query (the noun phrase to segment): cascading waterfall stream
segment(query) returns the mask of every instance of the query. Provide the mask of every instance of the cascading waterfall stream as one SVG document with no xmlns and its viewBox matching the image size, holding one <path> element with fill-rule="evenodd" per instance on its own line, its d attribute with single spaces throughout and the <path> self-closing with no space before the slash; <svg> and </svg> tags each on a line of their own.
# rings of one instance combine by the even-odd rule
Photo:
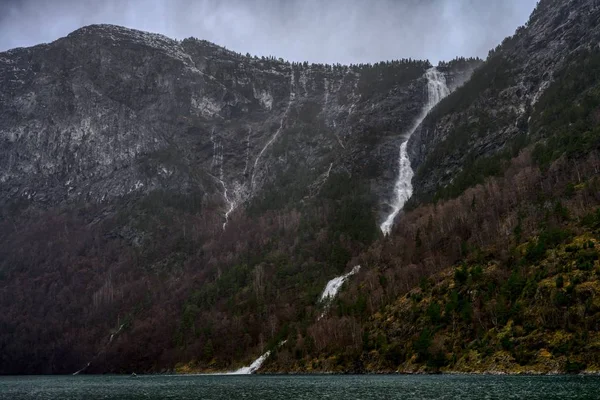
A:
<svg viewBox="0 0 600 400">
<path fill-rule="evenodd" d="M 124 328 L 126 324 L 121 324 L 117 331 L 111 333 L 108 341 L 96 354 L 91 361 L 88 362 L 84 367 L 77 371 L 72 374 L 74 376 L 78 375 L 87 370 L 98 357 L 111 345 L 115 337 L 119 335 L 122 331 Z"/>
<path fill-rule="evenodd" d="M 249 366 L 241 368 L 235 371 L 229 372 L 225 375 L 247 375 L 254 374 L 257 370 L 261 368 L 261 367 L 271 354 L 271 351 L 268 351 L 262 355 L 258 358 Z M 280 342 L 278 347 L 281 347 L 287 343 L 287 340 Z"/>
<path fill-rule="evenodd" d="M 267 351 L 266 353 L 262 355 L 257 359 L 249 366 L 245 367 L 243 367 L 235 371 L 227 373 L 227 375 L 247 375 L 255 373 L 262 365 L 270 355 L 272 351 Z"/>
<path fill-rule="evenodd" d="M 445 97 L 450 93 L 443 74 L 434 67 L 428 70 L 425 75 L 427 79 L 427 102 L 414 125 L 407 134 L 407 140 L 401 144 L 399 162 L 400 170 L 398 178 L 395 184 L 395 199 L 392 212 L 380 227 L 386 236 L 391 232 L 394 220 L 406 202 L 412 196 L 412 186 L 411 182 L 414 175 L 407 152 L 408 139 L 421 124 L 429 112 Z M 344 283 L 351 277 L 360 271 L 361 266 L 357 265 L 348 273 L 334 278 L 328 282 L 320 298 L 320 302 L 325 304 L 325 309 L 318 319 L 323 318 L 332 301 L 338 294 Z M 292 72 L 290 86 L 290 98 L 279 128 L 275 134 L 262 150 L 255 161 L 251 183 L 253 188 L 255 174 L 259 160 L 268 147 L 275 141 L 283 129 L 284 123 L 296 95 L 294 89 Z M 259 357 L 250 365 L 228 373 L 228 375 L 241 375 L 252 374 L 259 370 L 272 352 L 268 351 Z M 224 187 L 226 201 L 230 203 L 225 186 L 221 180 Z M 328 177 L 333 165 L 332 163 L 325 176 Z M 279 347 L 284 346 L 285 342 L 280 343 Z"/>
<path fill-rule="evenodd" d="M 222 179 L 218 179 L 223 188 L 223 197 L 228 206 L 228 207 L 224 215 L 225 219 L 225 221 L 222 226 L 223 231 L 225 231 L 228 223 L 229 223 L 229 217 L 235 210 L 237 203 L 235 200 L 230 198 L 228 193 L 228 189 L 225 184 L 225 183 Z"/>
<path fill-rule="evenodd" d="M 427 80 L 427 102 L 412 128 L 407 132 L 406 139 L 402 144 L 400 148 L 399 167 L 399 174 L 394 187 L 394 200 L 392 204 L 392 211 L 380 226 L 381 230 L 386 237 L 390 234 L 395 220 L 407 201 L 409 200 L 413 193 L 412 180 L 414 176 L 414 172 L 411 167 L 410 159 L 407 151 L 408 141 L 413 134 L 422 123 L 431 110 L 444 98 L 450 94 L 450 89 L 448 88 L 444 74 L 433 67 L 426 72 L 425 76 Z"/>
<path fill-rule="evenodd" d="M 360 271 L 361 267 L 360 265 L 356 265 L 349 273 L 334 278 L 328 282 L 320 298 L 320 302 L 325 304 L 324 310 L 319 317 L 318 320 L 322 319 L 325 315 L 328 310 L 331 303 L 335 298 L 338 294 L 341 288 L 346 281 L 351 277 L 356 274 Z"/>
<path fill-rule="evenodd" d="M 344 283 L 352 276 L 357 274 L 360 270 L 362 266 L 357 265 L 348 273 L 334 278 L 328 282 L 320 298 L 320 302 L 325 304 L 325 309 L 318 319 L 319 320 L 324 317 L 331 302 L 336 297 Z M 227 375 L 246 375 L 253 374 L 261 368 L 264 363 L 269 357 L 271 355 L 271 351 L 269 350 L 259 357 L 250 365 L 231 372 L 228 372 Z M 279 343 L 278 347 L 285 345 L 287 341 Z"/>
<path fill-rule="evenodd" d="M 227 206 L 227 208 L 224 213 L 224 218 L 225 220 L 222 226 L 223 231 L 225 231 L 228 223 L 230 215 L 234 212 L 239 202 L 238 197 L 240 191 L 238 190 L 234 184 L 233 193 L 233 198 L 230 194 L 230 191 L 225 182 L 223 166 L 224 162 L 223 145 L 220 139 L 215 134 L 215 128 L 212 129 L 210 140 L 213 144 L 213 157 L 211 166 L 211 170 L 218 170 L 218 177 L 212 174 L 208 174 L 220 183 L 223 189 L 223 198 Z M 249 142 L 249 135 L 248 140 Z M 249 143 L 248 148 L 249 150 Z"/>
<path fill-rule="evenodd" d="M 360 271 L 361 267 L 360 265 L 356 265 L 349 273 L 335 278 L 329 281 L 324 290 L 321 296 L 320 301 L 322 302 L 332 300 L 336 297 L 339 291 L 347 279 L 356 274 Z"/>
</svg>

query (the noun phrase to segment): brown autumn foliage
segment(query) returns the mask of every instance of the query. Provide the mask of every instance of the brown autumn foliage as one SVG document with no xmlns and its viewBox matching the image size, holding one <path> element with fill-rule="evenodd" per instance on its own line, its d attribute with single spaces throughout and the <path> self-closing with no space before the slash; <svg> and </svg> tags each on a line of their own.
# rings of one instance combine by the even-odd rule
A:
<svg viewBox="0 0 600 400">
<path fill-rule="evenodd" d="M 572 218 L 577 219 L 594 211 L 600 204 L 600 155 L 595 151 L 581 159 L 569 160 L 563 157 L 553 163 L 548 169 L 543 171 L 531 160 L 531 149 L 525 149 L 513 160 L 503 177 L 486 179 L 486 183 L 469 189 L 456 199 L 422 206 L 401 216 L 391 237 L 377 242 L 351 262 L 364 266 L 356 280 L 350 283 L 330 312 L 330 317 L 315 322 L 305 333 L 311 342 L 319 345 L 312 356 L 343 353 L 360 354 L 363 348 L 359 345 L 351 349 L 351 341 L 341 339 L 351 325 L 357 336 L 365 334 L 365 326 L 371 316 L 421 284 L 423 278 L 428 278 L 454 265 L 466 257 L 492 258 L 504 263 L 513 263 L 513 250 L 519 244 L 539 234 L 544 224 L 561 225 L 561 217 L 554 214 L 558 203 L 564 207 Z M 285 364 L 278 358 L 270 368 L 297 368 L 298 364 Z M 414 329 L 408 323 L 405 329 Z M 303 342 L 308 338 L 300 335 Z M 364 307 L 359 305 L 364 298 Z"/>
<path fill-rule="evenodd" d="M 224 233 L 217 201 L 192 206 L 138 198 L 124 206 L 82 206 L 75 211 L 29 209 L 19 215 L 6 215 L 0 222 L 1 257 L 0 296 L 0 373 L 72 373 L 92 361 L 89 372 L 163 371 L 181 363 L 193 362 L 199 368 L 229 369 L 249 360 L 286 337 L 289 343 L 279 354 L 287 360 L 328 352 L 361 352 L 365 321 L 374 313 L 415 287 L 424 278 L 452 265 L 465 256 L 465 249 L 478 249 L 481 254 L 491 253 L 509 263 L 515 242 L 515 228 L 520 225 L 522 239 L 535 235 L 543 219 L 558 198 L 575 218 L 599 205 L 598 174 L 600 164 L 597 152 L 582 160 L 560 159 L 544 172 L 531 162 L 530 152 L 526 150 L 514 160 L 503 178 L 489 178 L 485 184 L 470 189 L 457 199 L 423 206 L 399 217 L 392 237 L 375 241 L 369 248 L 346 233 L 335 235 L 329 225 L 340 208 L 335 201 L 318 200 L 311 207 L 268 210 L 254 217 L 239 209 Z M 358 263 L 364 267 L 323 319 L 316 321 L 323 310 L 317 299 L 327 280 Z M 573 184 L 579 184 L 573 194 L 565 196 Z"/>
</svg>

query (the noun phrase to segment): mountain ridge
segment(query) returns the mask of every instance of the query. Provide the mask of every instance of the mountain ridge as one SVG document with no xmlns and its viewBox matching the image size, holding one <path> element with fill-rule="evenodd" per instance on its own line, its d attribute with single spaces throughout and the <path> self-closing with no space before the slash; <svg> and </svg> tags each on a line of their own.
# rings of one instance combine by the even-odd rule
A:
<svg viewBox="0 0 600 400">
<path fill-rule="evenodd" d="M 390 111 L 399 104 L 408 104 L 408 97 L 419 98 L 420 78 L 429 63 L 407 60 L 363 66 L 330 66 L 286 63 L 272 59 L 248 58 L 203 41 L 188 38 L 180 42 L 162 36 L 110 25 L 96 25 L 79 29 L 65 38 L 43 46 L 44 60 L 26 61 L 32 50 L 22 49 L 11 53 L 24 54 L 5 64 L 3 82 L 23 82 L 24 74 L 30 79 L 41 81 L 35 69 L 46 68 L 49 75 L 59 68 L 70 87 L 50 76 L 44 77 L 65 100 L 59 109 L 53 109 L 54 120 L 45 109 L 58 106 L 42 96 L 51 94 L 28 92 L 24 85 L 6 86 L 4 96 L 5 143 L 17 149 L 24 130 L 45 130 L 42 136 L 55 136 L 53 161 L 44 159 L 43 154 L 28 154 L 25 159 L 38 159 L 37 164 L 20 165 L 17 155 L 31 151 L 21 148 L 3 155 L 8 164 L 0 182 L 6 182 L 14 177 L 19 169 L 32 170 L 37 175 L 50 175 L 62 181 L 67 190 L 66 196 L 54 185 L 48 194 L 39 194 L 45 182 L 39 182 L 36 191 L 21 187 L 21 198 L 40 197 L 51 204 L 63 199 L 82 197 L 95 201 L 138 191 L 147 192 L 160 187 L 174 175 L 178 181 L 170 189 L 198 187 L 202 191 L 214 191 L 225 182 L 220 173 L 207 165 L 208 159 L 222 156 L 214 152 L 222 150 L 223 141 L 235 142 L 246 141 L 246 148 L 233 147 L 238 154 L 246 153 L 246 160 L 231 155 L 231 144 L 226 149 L 230 154 L 217 162 L 235 163 L 224 170 L 227 175 L 235 168 L 237 176 L 226 177 L 228 193 L 238 193 L 237 203 L 242 203 L 254 195 L 251 191 L 266 178 L 259 162 L 281 131 L 291 128 L 286 125 L 287 112 L 321 112 L 311 130 L 329 131 L 330 136 L 321 138 L 330 149 L 338 146 L 343 154 L 358 150 L 346 150 L 344 140 L 353 140 L 351 130 L 366 131 L 379 124 L 378 131 L 391 130 L 390 134 L 399 135 L 404 129 L 397 124 L 406 125 L 419 108 L 416 102 L 405 109 L 396 109 L 397 117 Z M 182 173 L 172 166 L 155 166 L 164 173 L 151 173 L 146 166 L 138 166 L 140 157 L 180 152 L 191 144 L 179 130 L 193 136 L 201 133 L 202 139 L 194 144 L 202 155 L 183 155 L 184 163 L 207 172 L 201 182 L 193 183 L 189 173 Z M 124 136 L 116 143 L 105 143 L 96 132 L 109 132 L 118 123 Z M 392 86 L 385 89 L 386 94 L 373 97 L 366 85 L 387 78 Z M 450 79 L 461 81 L 470 74 L 477 60 L 471 60 L 458 67 Z M 168 78 L 157 86 L 148 74 L 150 68 L 182 76 Z M 378 152 L 385 151 L 385 157 L 394 157 L 392 149 L 398 139 L 381 137 Z M 105 165 L 109 162 L 118 170 L 120 183 L 112 183 L 111 172 Z M 378 123 L 366 112 L 384 107 Z M 114 122 L 103 124 L 96 120 L 106 113 L 113 115 Z M 13 182 L 6 198 L 14 198 L 19 185 Z M 84 139 L 96 142 L 93 150 L 85 147 Z M 306 155 L 311 169 L 320 161 Z M 408 85 L 402 74 L 408 74 L 415 82 Z M 77 177 L 88 176 L 96 182 L 86 179 L 77 185 Z M 342 159 L 343 169 L 350 170 L 352 165 Z M 214 154 L 206 154 L 208 149 L 207 136 Z M 20 61 L 25 63 L 24 69 L 13 66 Z M 330 163 L 325 160 L 322 170 L 326 171 Z M 376 183 L 377 177 L 373 183 L 384 188 L 386 182 Z M 266 116 L 269 120 L 266 128 L 262 121 Z M 143 54 L 151 48 L 152 57 Z M 382 78 L 384 72 L 391 77 Z M 88 60 L 84 66 L 80 60 Z"/>
</svg>

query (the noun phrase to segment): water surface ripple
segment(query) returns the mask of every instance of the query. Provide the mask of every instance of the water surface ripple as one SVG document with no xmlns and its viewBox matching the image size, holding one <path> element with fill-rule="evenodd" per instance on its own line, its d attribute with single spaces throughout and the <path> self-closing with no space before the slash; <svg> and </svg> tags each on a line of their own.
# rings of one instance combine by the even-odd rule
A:
<svg viewBox="0 0 600 400">
<path fill-rule="evenodd" d="M 125 376 L 66 376 L 0 377 L 0 399 L 22 400 L 27 399 L 60 399 L 64 400 L 81 399 L 89 400 L 102 399 L 193 399 L 197 400 L 228 399 L 286 400 L 301 399 L 311 400 L 316 399 L 341 400 L 362 399 L 464 399 L 600 399 L 600 378 L 587 376 L 542 376 L 538 377 L 496 376 L 264 376 L 166 376 L 155 375 L 132 378 Z"/>
</svg>

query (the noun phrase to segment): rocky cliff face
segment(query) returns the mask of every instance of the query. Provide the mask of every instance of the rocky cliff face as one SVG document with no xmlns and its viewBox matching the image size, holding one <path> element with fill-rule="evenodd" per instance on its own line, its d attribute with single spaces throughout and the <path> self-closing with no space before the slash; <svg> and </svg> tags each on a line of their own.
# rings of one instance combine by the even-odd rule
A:
<svg viewBox="0 0 600 400">
<path fill-rule="evenodd" d="M 600 357 L 596 344 L 600 308 L 595 305 L 600 270 L 598 246 L 600 229 L 600 3 L 595 0 L 560 1 L 541 0 L 527 25 L 502 43 L 468 81 L 436 106 L 410 139 L 409 148 L 413 167 L 418 169 L 413 184 L 415 191 L 411 206 L 400 215 L 389 237 L 375 242 L 355 260 L 362 269 L 339 294 L 336 307 L 327 318 L 315 322 L 307 329 L 300 328 L 265 366 L 266 371 L 404 372 L 535 373 L 597 373 Z M 446 74 L 446 81 L 453 83 L 452 74 Z"/>
<path fill-rule="evenodd" d="M 361 67 L 310 65 L 241 56 L 207 42 L 191 39 L 180 42 L 158 35 L 107 25 L 83 28 L 51 44 L 0 53 L 0 190 L 2 202 L 32 202 L 46 206 L 75 201 L 105 202 L 128 194 L 143 194 L 158 189 L 221 195 L 225 212 L 235 209 L 284 175 L 302 171 L 306 182 L 317 182 L 333 170 L 362 175 L 371 182 L 373 191 L 384 203 L 396 173 L 388 166 L 394 164 L 400 137 L 425 103 L 423 73 L 430 65 L 426 62 L 394 63 Z M 470 70 L 447 71 L 462 82 L 470 75 Z"/>
<path fill-rule="evenodd" d="M 553 84 L 556 73 L 571 62 L 575 54 L 584 49 L 589 50 L 597 46 L 600 39 L 600 5 L 595 1 L 580 0 L 560 1 L 547 0 L 540 3 L 526 26 L 519 28 L 514 36 L 506 39 L 499 47 L 491 51 L 489 58 L 465 85 L 450 96 L 428 117 L 410 141 L 409 148 L 414 168 L 420 168 L 414 183 L 417 198 L 430 197 L 437 191 L 453 182 L 459 173 L 476 160 L 491 156 L 511 147 L 515 141 L 531 132 L 529 128 L 530 117 L 544 91 Z"/>
<path fill-rule="evenodd" d="M 162 36 L 109 25 L 84 27 L 50 44 L 0 53 L 0 282 L 0 373 L 71 373 L 91 362 L 91 372 L 160 371 L 201 356 L 201 362 L 222 369 L 238 365 L 278 335 L 283 326 L 315 311 L 314 290 L 344 270 L 348 261 L 378 236 L 377 219 L 387 214 L 397 172 L 399 147 L 427 100 L 425 72 L 430 62 L 406 60 L 356 66 L 293 64 L 271 58 L 246 57 L 198 39 L 175 41 Z M 456 86 L 467 80 L 478 60 L 442 66 L 450 84 Z"/>
</svg>

